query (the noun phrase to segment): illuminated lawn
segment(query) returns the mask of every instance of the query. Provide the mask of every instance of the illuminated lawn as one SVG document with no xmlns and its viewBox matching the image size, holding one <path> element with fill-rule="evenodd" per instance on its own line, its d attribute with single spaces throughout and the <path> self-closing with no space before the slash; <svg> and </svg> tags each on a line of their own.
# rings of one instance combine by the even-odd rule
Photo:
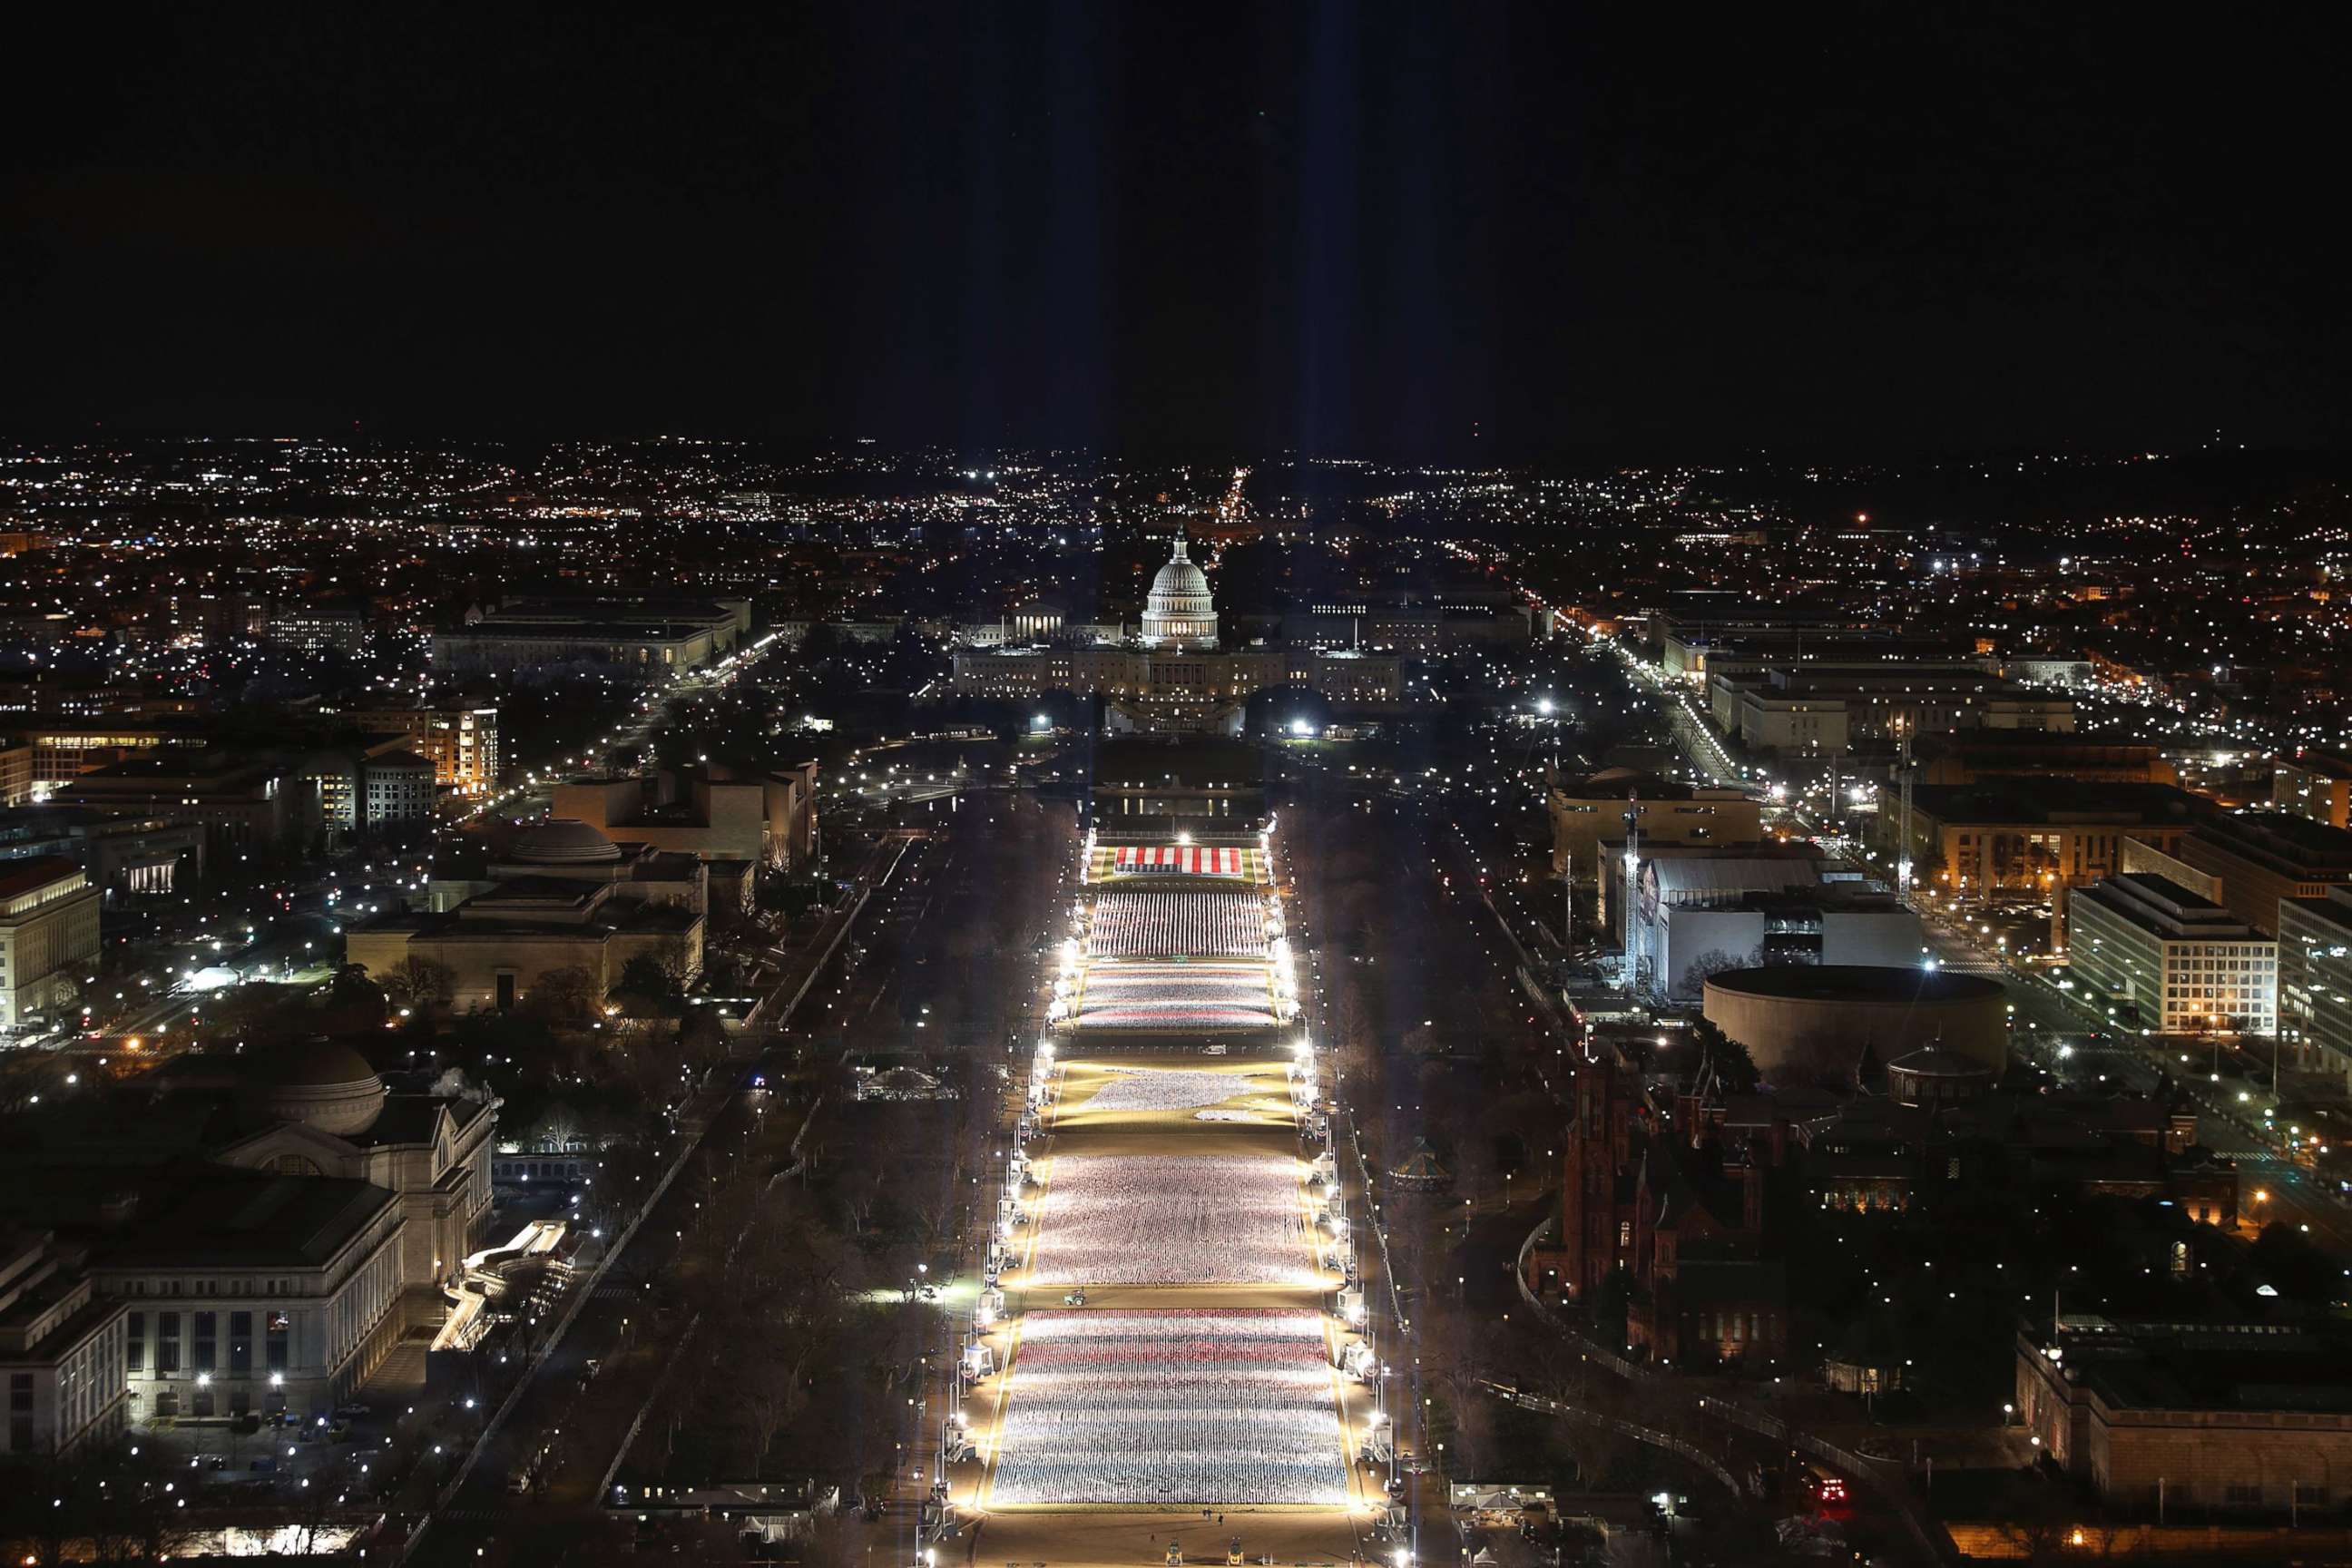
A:
<svg viewBox="0 0 2352 1568">
<path fill-rule="evenodd" d="M 1220 1506 L 1270 1504 L 1345 1505 L 1349 1500 L 1342 1442 L 1319 1321 L 1313 1313 L 1288 1310 L 1148 1311 L 1060 1310 L 1029 1313 L 1015 1362 L 992 1494 L 996 1504 L 1108 1503 Z"/>
<path fill-rule="evenodd" d="M 1039 1284 L 1315 1284 L 1302 1227 L 1297 1160 L 1287 1155 L 1070 1154 L 1055 1158 L 1044 1198 L 1032 1277 Z"/>
</svg>

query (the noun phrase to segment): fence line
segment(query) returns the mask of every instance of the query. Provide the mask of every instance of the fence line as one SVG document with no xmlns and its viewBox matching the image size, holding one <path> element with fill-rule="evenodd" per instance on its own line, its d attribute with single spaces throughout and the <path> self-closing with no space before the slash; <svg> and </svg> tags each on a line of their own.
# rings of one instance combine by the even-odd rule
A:
<svg viewBox="0 0 2352 1568">
<path fill-rule="evenodd" d="M 613 1458 L 601 1478 L 593 1500 L 600 1505 L 609 1497 L 615 1479 L 654 1405 L 674 1377 L 678 1359 L 690 1344 L 699 1326 L 703 1315 L 698 1311 L 677 1341 L 672 1354 L 627 1428 Z"/>
<path fill-rule="evenodd" d="M 1736 1498 L 1742 1489 L 1727 1467 L 1686 1440 L 1659 1429 L 1643 1426 L 1627 1419 L 1576 1409 L 1556 1399 L 1524 1392 L 1489 1380 L 1480 1380 L 1499 1397 L 1520 1407 L 1607 1428 L 1643 1443 L 1670 1451 L 1708 1473 Z"/>
</svg>

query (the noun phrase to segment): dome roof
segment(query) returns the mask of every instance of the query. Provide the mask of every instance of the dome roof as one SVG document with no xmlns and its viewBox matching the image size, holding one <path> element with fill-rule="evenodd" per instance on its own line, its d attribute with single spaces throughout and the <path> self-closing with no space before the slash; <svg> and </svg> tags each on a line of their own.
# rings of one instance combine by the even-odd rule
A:
<svg viewBox="0 0 2352 1568">
<path fill-rule="evenodd" d="M 1941 1078 L 1990 1078 L 1993 1072 L 1990 1067 L 1961 1052 L 1933 1044 L 1912 1051 L 1887 1063 L 1888 1071 Z"/>
<path fill-rule="evenodd" d="M 1166 644 L 1181 647 L 1213 647 L 1217 640 L 1217 619 L 1208 581 L 1201 568 L 1188 558 L 1186 540 L 1179 533 L 1170 562 L 1159 570 L 1146 601 L 1141 627 L 1142 640 L 1152 646 Z"/>
<path fill-rule="evenodd" d="M 1163 602 L 1172 599 L 1207 598 L 1210 593 L 1208 581 L 1200 567 L 1184 557 L 1181 542 L 1177 557 L 1160 568 L 1154 579 L 1150 596 L 1151 601 Z"/>
<path fill-rule="evenodd" d="M 377 1073 L 360 1053 L 347 1045 L 321 1038 L 279 1045 L 256 1053 L 248 1059 L 247 1079 L 257 1086 L 272 1088 L 310 1088 L 380 1082 Z"/>
<path fill-rule="evenodd" d="M 384 1083 L 364 1058 L 350 1047 L 320 1038 L 274 1047 L 252 1056 L 247 1068 L 247 1087 L 257 1110 L 272 1121 L 302 1123 L 332 1135 L 349 1137 L 366 1131 L 382 1113 L 388 1094 Z"/>
<path fill-rule="evenodd" d="M 572 865 L 615 861 L 621 858 L 619 848 L 594 826 L 574 818 L 552 818 L 527 829 L 517 837 L 509 852 L 513 862 L 541 865 Z"/>
</svg>

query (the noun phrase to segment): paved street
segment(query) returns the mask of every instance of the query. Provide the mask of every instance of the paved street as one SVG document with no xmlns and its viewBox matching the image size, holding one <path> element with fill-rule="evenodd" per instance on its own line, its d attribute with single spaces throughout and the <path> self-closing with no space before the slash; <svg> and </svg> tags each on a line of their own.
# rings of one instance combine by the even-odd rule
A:
<svg viewBox="0 0 2352 1568">
<path fill-rule="evenodd" d="M 934 996 L 982 1005 L 964 1009 L 955 1047 L 984 1049 L 998 1043 L 1026 1004 L 1026 987 L 1015 982 L 965 994 L 963 969 L 946 961 L 956 931 L 1041 925 L 1057 897 L 1074 845 L 1069 810 L 1000 795 L 941 818 L 938 837 L 877 840 L 866 884 L 870 896 L 843 953 L 821 970 L 801 1008 L 756 1059 L 740 1062 L 681 1118 L 684 1139 L 748 1158 L 775 1160 L 802 1107 L 746 1086 L 757 1076 L 774 1085 L 790 1081 L 804 1051 L 829 1070 L 827 1053 L 881 1043 L 899 1016 Z M 694 1310 L 667 1279 L 695 1202 L 689 1184 L 676 1184 L 649 1214 L 560 1347 L 531 1382 L 507 1426 L 418 1555 L 416 1562 L 534 1561 L 527 1542 L 561 1521 L 595 1510 L 591 1493 L 618 1454 L 622 1436 L 649 1398 Z M 560 1460 L 545 1490 L 517 1498 L 507 1488 L 516 1468 L 561 1433 Z M 987 833 L 1027 871 L 1010 880 L 994 874 L 999 859 L 982 862 L 967 834 Z M 845 961 L 852 943 L 869 955 L 854 967 Z M 778 988 L 788 994 L 800 977 L 790 970 Z M 876 1529 L 895 1530 L 905 1521 L 893 1518 Z M 583 1379 L 591 1359 L 602 1369 Z"/>
</svg>

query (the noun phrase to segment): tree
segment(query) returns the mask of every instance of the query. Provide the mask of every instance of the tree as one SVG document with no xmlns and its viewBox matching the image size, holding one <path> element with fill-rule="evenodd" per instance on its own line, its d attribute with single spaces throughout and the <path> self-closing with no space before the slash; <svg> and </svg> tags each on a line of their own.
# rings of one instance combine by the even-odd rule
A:
<svg viewBox="0 0 2352 1568">
<path fill-rule="evenodd" d="M 814 1344 L 805 1337 L 789 1345 L 754 1334 L 755 1352 L 734 1363 L 730 1380 L 751 1428 L 753 1479 L 761 1479 L 765 1455 L 805 1407 L 811 1398 L 806 1372 Z"/>
<path fill-rule="evenodd" d="M 577 1025 L 591 1022 L 604 1005 L 602 989 L 592 971 L 583 965 L 570 965 L 542 973 L 532 985 L 524 1002 L 524 1012 L 551 1023 Z"/>
<path fill-rule="evenodd" d="M 1759 965 L 1761 962 L 1760 951 L 1745 956 L 1717 947 L 1701 953 L 1693 959 L 1684 967 L 1676 990 L 1679 994 L 1696 994 L 1703 991 L 1706 982 L 1719 973 Z"/>
<path fill-rule="evenodd" d="M 456 973 L 449 966 L 419 954 L 412 954 L 388 970 L 379 982 L 388 1000 L 394 1005 L 425 1012 L 448 1005 L 455 994 Z"/>
<path fill-rule="evenodd" d="M 645 952 L 631 956 L 623 967 L 617 989 L 632 995 L 651 999 L 674 1000 L 683 994 L 670 969 L 656 953 Z"/>
<path fill-rule="evenodd" d="M 1692 1027 L 1691 1037 L 1697 1048 L 1701 1065 L 1711 1069 L 1720 1092 L 1735 1094 L 1752 1093 L 1759 1086 L 1760 1074 L 1747 1046 L 1730 1038 L 1714 1023 L 1701 1019 Z"/>
<path fill-rule="evenodd" d="M 852 1237 L 863 1237 L 881 1201 L 886 1183 L 886 1173 L 879 1165 L 861 1163 L 845 1172 L 836 1189 Z"/>
<path fill-rule="evenodd" d="M 382 1002 L 382 988 L 369 980 L 364 966 L 353 963 L 344 963 L 336 968 L 329 989 L 328 1003 L 330 1006 L 362 1005 L 370 999 Z"/>
<path fill-rule="evenodd" d="M 751 980 L 748 967 L 740 956 L 731 952 L 713 952 L 706 955 L 703 970 L 703 977 L 710 993 L 722 995 L 740 994 L 751 989 Z"/>
<path fill-rule="evenodd" d="M 677 1038 L 681 1058 L 689 1067 L 706 1070 L 726 1058 L 730 1044 L 719 1010 L 709 1006 L 690 1006 L 685 1009 L 679 1020 Z"/>
<path fill-rule="evenodd" d="M 665 938 L 645 952 L 635 954 L 625 962 L 617 989 L 648 998 L 671 999 L 680 997 L 698 972 L 696 964 L 682 939 Z"/>
</svg>

